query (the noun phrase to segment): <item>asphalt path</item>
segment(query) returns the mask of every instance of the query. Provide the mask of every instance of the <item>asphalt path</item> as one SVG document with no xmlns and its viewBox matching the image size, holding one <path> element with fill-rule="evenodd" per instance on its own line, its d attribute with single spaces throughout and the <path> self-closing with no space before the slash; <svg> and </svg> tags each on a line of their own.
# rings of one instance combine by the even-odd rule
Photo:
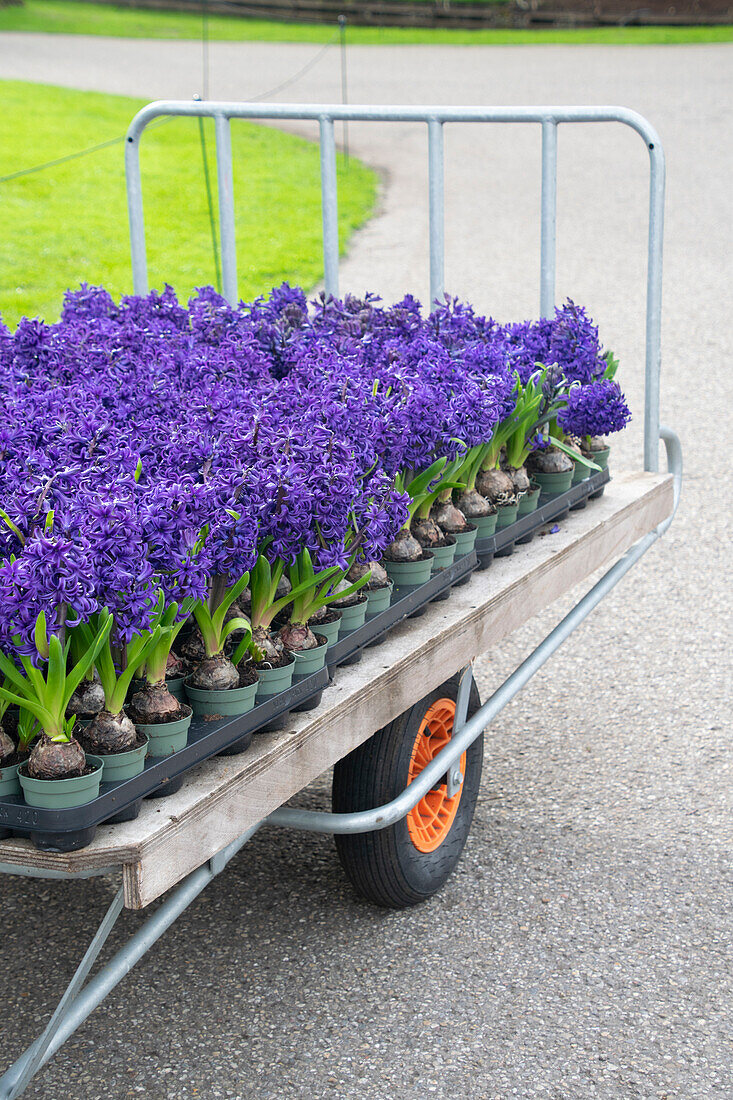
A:
<svg viewBox="0 0 733 1100">
<path fill-rule="evenodd" d="M 442 894 L 415 911 L 377 911 L 353 897 L 328 839 L 267 830 L 256 837 L 54 1059 L 26 1092 L 34 1098 L 320 1098 L 411 1100 L 423 1097 L 688 1100 L 729 1097 L 733 1091 L 730 1012 L 732 1002 L 730 549 L 732 236 L 731 227 L 733 48 L 709 47 L 375 47 L 349 49 L 349 99 L 363 103 L 619 104 L 637 109 L 657 127 L 668 154 L 668 191 L 663 334 L 663 419 L 681 433 L 687 471 L 680 513 L 671 530 L 493 724 L 487 736 L 482 793 L 464 859 Z M 636 421 L 614 449 L 615 467 L 641 465 L 647 152 L 638 136 L 615 125 L 561 130 L 558 219 L 558 300 L 570 294 L 600 319 L 603 338 L 617 353 Z M 528 127 L 452 127 L 447 133 L 446 287 L 501 319 L 535 315 L 538 307 L 539 132 Z M 112 881 L 94 880 L 83 886 L 10 879 L 2 883 L 4 1058 L 14 1055 L 40 1029 L 114 890 Z M 389 301 L 408 291 L 427 298 L 427 181 L 424 127 L 351 125 L 351 150 L 380 170 L 382 186 L 377 216 L 353 240 L 341 270 L 341 290 L 377 290 Z M 157 98 L 188 98 L 202 89 L 199 44 L 0 35 L 2 76 Z M 315 55 L 316 46 L 212 44 L 210 97 L 246 99 L 286 81 Z M 582 588 L 531 622 L 476 666 L 485 697 L 582 592 Z M 340 98 L 339 55 L 333 48 L 276 100 L 326 103 Z M 306 805 L 328 806 L 326 776 L 300 799 Z M 128 912 L 113 936 L 112 951 L 143 919 Z"/>
</svg>

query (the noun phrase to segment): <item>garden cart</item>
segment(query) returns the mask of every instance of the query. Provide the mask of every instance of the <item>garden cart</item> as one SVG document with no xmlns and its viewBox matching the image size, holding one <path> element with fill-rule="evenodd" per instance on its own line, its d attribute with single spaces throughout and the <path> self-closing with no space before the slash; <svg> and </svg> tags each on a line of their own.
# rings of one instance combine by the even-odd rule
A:
<svg viewBox="0 0 733 1100">
<path fill-rule="evenodd" d="M 620 108 L 496 108 L 357 107 L 161 102 L 146 106 L 131 123 L 125 145 L 135 292 L 147 292 L 139 144 L 145 128 L 154 119 L 172 116 L 209 117 L 215 121 L 224 297 L 235 304 L 237 288 L 230 126 L 231 119 L 312 120 L 320 128 L 325 290 L 338 293 L 338 247 L 334 125 L 339 121 L 413 121 L 428 126 L 431 302 L 443 296 L 443 133 L 445 125 L 465 122 L 535 124 L 542 130 L 541 315 L 554 309 L 557 126 L 576 122 L 621 123 L 638 132 L 650 151 L 650 187 L 643 470 L 600 480 L 591 503 L 573 497 L 551 536 L 496 544 L 497 558 L 482 572 L 474 555 L 422 597 L 403 604 L 386 637 L 364 637 L 362 645 L 342 654 L 337 673 L 318 702 L 260 730 L 245 754 L 191 758 L 184 776 L 161 771 L 157 793 L 168 794 L 163 801 L 144 800 L 135 817 L 102 826 L 85 846 L 62 852 L 30 839 L 41 827 L 30 807 L 14 822 L 25 835 L 0 840 L 0 871 L 29 877 L 80 880 L 96 875 L 119 874 L 120 888 L 44 1032 L 0 1079 L 0 1100 L 14 1100 L 43 1065 L 258 829 L 266 825 L 335 834 L 340 861 L 358 892 L 377 904 L 399 908 L 422 902 L 439 890 L 458 861 L 470 827 L 480 783 L 484 732 L 489 723 L 670 525 L 677 505 L 682 475 L 680 445 L 675 433 L 659 425 L 660 325 L 664 164 L 662 148 L 652 127 L 636 113 Z M 472 662 L 596 570 L 611 563 L 607 571 L 483 705 L 472 677 Z M 87 982 L 96 959 L 123 907 L 141 910 L 167 892 L 168 896 L 115 956 Z M 308 784 L 333 766 L 333 813 L 315 812 L 288 804 Z M 658 439 L 665 443 L 668 473 L 658 473 Z"/>
</svg>

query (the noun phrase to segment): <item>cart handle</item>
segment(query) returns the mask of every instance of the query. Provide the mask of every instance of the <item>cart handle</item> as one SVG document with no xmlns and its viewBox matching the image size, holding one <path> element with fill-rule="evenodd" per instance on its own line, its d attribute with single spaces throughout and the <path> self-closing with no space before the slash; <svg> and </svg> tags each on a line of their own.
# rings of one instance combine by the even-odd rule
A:
<svg viewBox="0 0 733 1100">
<path fill-rule="evenodd" d="M 627 108 L 611 106 L 531 106 L 521 107 L 321 105 L 242 103 L 222 101 L 155 101 L 142 108 L 131 121 L 124 146 L 134 292 L 147 294 L 148 282 L 139 149 L 143 131 L 154 120 L 163 117 L 210 117 L 215 125 L 223 295 L 233 306 L 238 302 L 237 270 L 230 119 L 258 120 L 305 120 L 319 123 L 322 210 L 324 281 L 326 292 L 338 297 L 339 253 L 335 121 L 426 123 L 428 135 L 430 303 L 444 301 L 444 126 L 448 123 L 539 123 L 542 133 L 541 246 L 540 271 L 540 316 L 553 315 L 555 298 L 556 256 L 557 135 L 559 124 L 617 122 L 639 133 L 648 151 L 650 164 L 647 262 L 644 469 L 658 472 L 658 453 L 661 350 L 662 262 L 665 179 L 665 159 L 662 144 L 654 127 L 638 113 Z"/>
</svg>

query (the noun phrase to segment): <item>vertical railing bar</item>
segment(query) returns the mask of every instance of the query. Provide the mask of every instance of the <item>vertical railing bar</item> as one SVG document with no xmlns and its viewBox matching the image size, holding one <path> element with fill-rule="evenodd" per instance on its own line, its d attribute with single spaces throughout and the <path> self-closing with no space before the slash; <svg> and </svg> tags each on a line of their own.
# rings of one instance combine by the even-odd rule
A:
<svg viewBox="0 0 733 1100">
<path fill-rule="evenodd" d="M 654 142 L 648 142 L 650 161 L 650 177 L 646 325 L 645 395 L 644 438 L 644 469 L 656 473 L 659 467 L 661 339 L 664 206 L 665 196 L 665 159 L 661 146 Z"/>
<path fill-rule="evenodd" d="M 146 245 L 139 150 L 141 135 L 135 138 L 128 136 L 125 145 L 125 161 L 132 272 L 134 293 L 140 295 L 146 294 L 148 290 Z"/>
<path fill-rule="evenodd" d="M 237 268 L 231 137 L 230 119 L 224 114 L 218 112 L 215 116 L 215 128 L 218 192 L 222 280 L 223 295 L 231 305 L 236 305 L 238 300 L 237 281 Z"/>
<path fill-rule="evenodd" d="M 442 303 L 444 294 L 444 238 L 445 230 L 444 207 L 444 154 L 443 123 L 436 119 L 428 119 L 429 211 L 430 284 L 430 305 L 432 310 L 436 303 Z"/>
<path fill-rule="evenodd" d="M 339 293 L 339 249 L 338 208 L 335 135 L 333 118 L 323 114 L 319 119 L 320 133 L 320 158 L 322 201 L 323 248 L 324 266 L 324 285 L 326 293 L 337 297 Z"/>
<path fill-rule="evenodd" d="M 540 317 L 553 317 L 555 304 L 556 264 L 556 219 L 557 197 L 557 120 L 545 117 L 542 122 L 542 178 L 541 201 L 541 249 L 540 272 Z"/>
</svg>

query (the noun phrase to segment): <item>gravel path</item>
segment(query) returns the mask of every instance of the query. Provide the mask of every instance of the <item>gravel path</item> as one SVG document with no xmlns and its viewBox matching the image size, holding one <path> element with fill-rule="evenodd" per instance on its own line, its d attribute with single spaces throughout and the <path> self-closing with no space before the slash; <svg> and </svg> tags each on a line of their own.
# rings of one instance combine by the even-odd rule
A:
<svg viewBox="0 0 733 1100">
<path fill-rule="evenodd" d="M 731 830 L 729 490 L 712 475 L 731 466 L 731 247 L 731 46 L 623 48 L 353 48 L 348 59 L 352 102 L 619 103 L 636 108 L 657 126 L 667 149 L 669 173 L 664 316 L 663 418 L 682 435 L 687 471 L 681 512 L 670 533 L 494 723 L 487 740 L 483 790 L 465 858 L 442 895 L 412 913 L 383 913 L 354 900 L 327 839 L 268 831 L 255 839 L 55 1058 L 26 1095 L 39 1098 L 301 1098 L 416 1100 L 421 1097 L 690 1100 L 731 1096 Z M 638 137 L 619 128 L 583 128 L 561 132 L 558 297 L 570 294 L 602 319 L 602 334 L 622 359 L 622 379 L 638 416 L 616 452 L 616 466 L 640 463 L 646 153 Z M 519 128 L 454 130 L 448 133 L 447 287 L 501 318 L 533 314 L 537 308 L 539 135 Z M 83 892 L 68 885 L 10 880 L 1 885 L 5 936 L 4 1055 L 11 1055 L 38 1030 L 112 892 L 112 882 L 92 880 Z M 351 126 L 351 149 L 383 171 L 380 213 L 354 241 L 342 269 L 342 289 L 378 289 L 388 300 L 409 290 L 425 296 L 427 271 L 425 137 L 419 128 L 398 125 L 382 130 Z M 153 97 L 188 97 L 200 89 L 200 50 L 197 44 L 0 35 L 2 75 Z M 211 96 L 243 99 L 285 80 L 315 54 L 313 46 L 213 45 Z M 477 665 L 482 694 L 501 681 L 571 601 L 554 607 Z M 333 50 L 281 98 L 317 102 L 339 96 L 338 57 Z M 309 805 L 328 805 L 325 778 L 304 796 Z M 115 946 L 141 919 L 125 913 Z"/>
</svg>

